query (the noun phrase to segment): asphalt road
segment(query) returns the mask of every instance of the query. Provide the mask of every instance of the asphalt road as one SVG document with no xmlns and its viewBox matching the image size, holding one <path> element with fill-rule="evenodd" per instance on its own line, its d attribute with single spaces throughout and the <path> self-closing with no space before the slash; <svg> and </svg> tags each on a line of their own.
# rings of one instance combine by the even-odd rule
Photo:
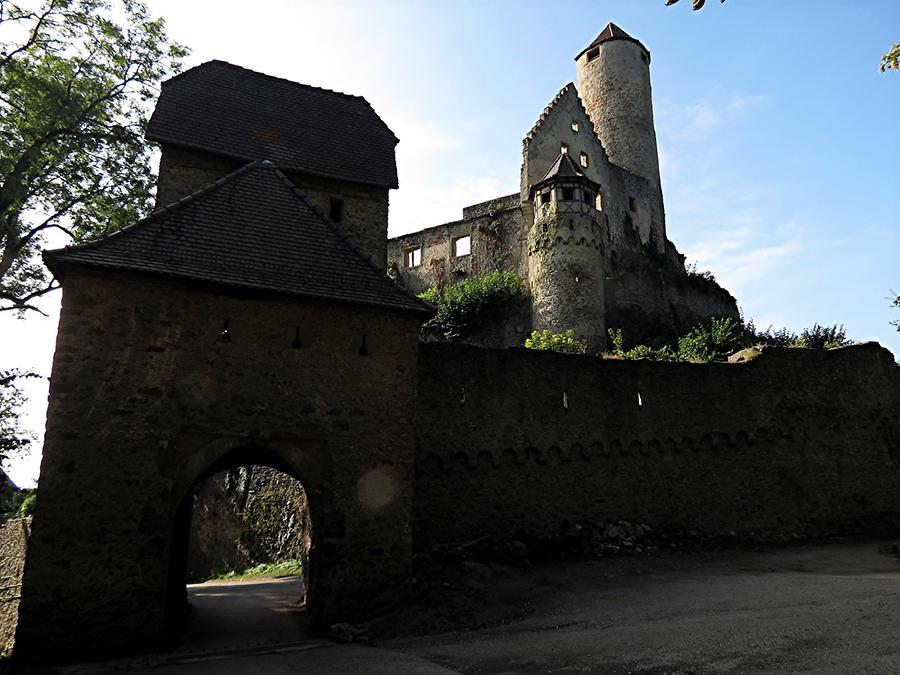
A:
<svg viewBox="0 0 900 675">
<path fill-rule="evenodd" d="M 900 673 L 900 561 L 878 551 L 878 542 L 793 547 L 759 552 L 680 553 L 540 565 L 526 571 L 467 562 L 462 575 L 417 606 L 410 606 L 370 625 L 377 637 L 370 645 L 340 645 L 304 636 L 302 618 L 289 608 L 293 581 L 268 580 L 254 583 L 191 587 L 190 594 L 198 609 L 189 633 L 180 652 L 70 669 L 63 672 L 123 672 L 180 675 L 184 673 L 609 673 L 804 672 L 827 673 Z"/>
</svg>

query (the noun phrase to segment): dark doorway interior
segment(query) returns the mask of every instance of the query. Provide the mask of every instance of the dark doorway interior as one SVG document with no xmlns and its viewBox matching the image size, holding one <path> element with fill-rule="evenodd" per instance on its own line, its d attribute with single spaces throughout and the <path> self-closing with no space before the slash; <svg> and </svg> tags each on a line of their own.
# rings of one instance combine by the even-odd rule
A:
<svg viewBox="0 0 900 675">
<path fill-rule="evenodd" d="M 304 639 L 308 633 L 306 606 L 309 583 L 309 557 L 312 541 L 312 527 L 306 493 L 300 482 L 278 458 L 259 451 L 250 453 L 237 451 L 204 472 L 182 503 L 176 522 L 170 570 L 169 612 L 172 641 L 183 651 L 213 651 L 289 643 Z"/>
</svg>

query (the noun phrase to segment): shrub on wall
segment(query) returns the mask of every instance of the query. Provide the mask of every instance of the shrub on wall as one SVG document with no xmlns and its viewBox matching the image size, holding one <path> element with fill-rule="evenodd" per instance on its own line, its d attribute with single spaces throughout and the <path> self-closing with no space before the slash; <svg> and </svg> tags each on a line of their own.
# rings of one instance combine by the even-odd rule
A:
<svg viewBox="0 0 900 675">
<path fill-rule="evenodd" d="M 587 347 L 586 343 L 576 338 L 574 334 L 574 330 L 570 329 L 562 333 L 553 333 L 549 330 L 537 331 L 533 331 L 530 337 L 525 340 L 525 347 L 530 349 L 554 351 L 554 352 L 582 354 L 586 353 Z"/>
<path fill-rule="evenodd" d="M 495 271 L 484 275 L 468 278 L 447 286 L 443 289 L 431 288 L 418 296 L 436 307 L 436 315 L 422 326 L 423 335 L 437 336 L 449 340 L 458 339 L 484 323 L 484 321 L 500 312 L 502 308 L 512 302 L 522 298 L 525 294 L 524 284 L 516 274 L 508 271 Z"/>
</svg>

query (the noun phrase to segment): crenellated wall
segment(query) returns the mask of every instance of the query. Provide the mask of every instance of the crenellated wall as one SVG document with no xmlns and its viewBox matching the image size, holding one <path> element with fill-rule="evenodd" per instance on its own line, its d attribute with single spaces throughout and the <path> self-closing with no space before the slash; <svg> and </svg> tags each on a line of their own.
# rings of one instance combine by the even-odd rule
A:
<svg viewBox="0 0 900 675">
<path fill-rule="evenodd" d="M 817 534 L 875 528 L 900 521 L 900 371 L 888 351 L 872 343 L 833 351 L 767 350 L 760 358 L 745 364 L 695 364 L 613 360 L 521 350 L 500 351 L 431 343 L 420 348 L 416 434 L 417 444 L 413 516 L 416 548 L 488 535 L 511 537 L 520 529 L 533 534 L 556 534 L 560 521 L 597 522 L 621 518 L 663 527 L 687 527 L 709 534 L 781 531 Z"/>
</svg>

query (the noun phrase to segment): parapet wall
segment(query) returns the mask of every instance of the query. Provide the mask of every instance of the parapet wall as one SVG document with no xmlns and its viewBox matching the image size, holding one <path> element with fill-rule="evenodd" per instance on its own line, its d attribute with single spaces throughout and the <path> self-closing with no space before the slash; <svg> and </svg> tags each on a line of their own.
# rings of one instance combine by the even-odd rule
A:
<svg viewBox="0 0 900 675">
<path fill-rule="evenodd" d="M 661 527 L 689 527 L 707 534 L 777 531 L 816 534 L 877 529 L 900 521 L 900 371 L 888 351 L 873 343 L 829 351 L 770 349 L 752 362 L 741 364 L 695 364 L 613 360 L 522 350 L 491 350 L 444 344 L 424 344 L 420 348 L 414 518 L 416 548 L 488 535 L 510 537 L 521 529 L 531 534 L 557 534 L 561 520 L 596 522 L 621 518 Z"/>
<path fill-rule="evenodd" d="M 18 617 L 18 610 L 21 591 L 22 576 L 31 521 L 31 517 L 23 519 L 13 519 L 0 526 L 0 656 L 12 651 Z"/>
</svg>

